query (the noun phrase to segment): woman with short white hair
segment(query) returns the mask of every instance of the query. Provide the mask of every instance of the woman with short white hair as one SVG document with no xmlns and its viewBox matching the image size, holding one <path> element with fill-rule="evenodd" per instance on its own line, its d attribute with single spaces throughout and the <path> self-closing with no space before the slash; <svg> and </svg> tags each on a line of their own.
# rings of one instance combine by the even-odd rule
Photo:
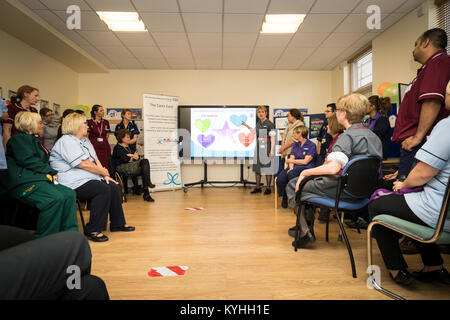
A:
<svg viewBox="0 0 450 320">
<path fill-rule="evenodd" d="M 49 165 L 49 152 L 35 136 L 42 134 L 43 126 L 40 114 L 32 112 L 20 112 L 15 116 L 14 123 L 18 133 L 10 138 L 6 146 L 6 157 L 8 170 L 2 171 L 0 177 L 0 186 L 9 196 L 36 208 L 40 211 L 34 237 L 38 238 L 64 231 L 79 231 L 76 216 L 76 199 L 75 192 L 69 188 L 55 183 L 58 179 L 57 171 Z"/>
<path fill-rule="evenodd" d="M 108 237 L 101 232 L 107 229 L 108 212 L 110 215 L 110 229 L 112 232 L 117 231 L 134 231 L 135 228 L 126 224 L 123 210 L 121 202 L 120 190 L 116 182 L 110 177 L 107 169 L 103 167 L 98 158 L 93 146 L 87 137 L 86 139 L 88 127 L 85 116 L 78 113 L 71 113 L 62 121 L 62 132 L 63 136 L 54 144 L 50 158 L 50 163 L 53 169 L 58 170 L 59 183 L 73 189 L 80 200 L 90 202 L 90 220 L 85 229 L 85 233 L 88 239 L 97 242 L 107 241 Z"/>
</svg>

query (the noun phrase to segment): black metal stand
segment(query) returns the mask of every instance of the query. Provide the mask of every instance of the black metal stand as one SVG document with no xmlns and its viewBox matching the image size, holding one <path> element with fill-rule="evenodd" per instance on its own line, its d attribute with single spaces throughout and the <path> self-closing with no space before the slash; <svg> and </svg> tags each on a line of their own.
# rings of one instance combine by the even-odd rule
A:
<svg viewBox="0 0 450 320">
<path fill-rule="evenodd" d="M 201 180 L 197 182 L 185 184 L 183 186 L 184 192 L 187 192 L 187 187 L 193 186 L 196 185 L 201 185 L 202 189 L 204 186 L 204 184 L 209 184 L 207 183 L 214 184 L 241 184 L 245 187 L 248 185 L 256 185 L 256 182 L 252 182 L 244 179 L 244 165 L 241 161 L 240 166 L 240 180 L 238 181 L 208 181 L 207 170 L 207 161 L 203 161 L 204 169 L 204 178 Z"/>
</svg>

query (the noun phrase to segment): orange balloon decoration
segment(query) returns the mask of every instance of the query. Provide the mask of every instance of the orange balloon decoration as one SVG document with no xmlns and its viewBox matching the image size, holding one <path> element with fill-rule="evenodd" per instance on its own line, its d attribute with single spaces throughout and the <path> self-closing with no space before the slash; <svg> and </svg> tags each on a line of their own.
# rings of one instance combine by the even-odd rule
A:
<svg viewBox="0 0 450 320">
<path fill-rule="evenodd" d="M 383 96 L 384 89 L 388 86 L 392 84 L 391 82 L 382 82 L 378 87 L 377 91 L 379 95 L 379 96 Z"/>
</svg>

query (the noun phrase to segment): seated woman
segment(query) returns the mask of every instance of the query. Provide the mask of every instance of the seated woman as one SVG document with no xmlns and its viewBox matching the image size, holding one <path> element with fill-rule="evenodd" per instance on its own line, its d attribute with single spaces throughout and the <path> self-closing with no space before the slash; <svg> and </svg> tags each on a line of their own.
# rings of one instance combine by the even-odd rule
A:
<svg viewBox="0 0 450 320">
<path fill-rule="evenodd" d="M 450 174 L 450 145 L 447 140 L 450 133 L 450 116 L 439 122 L 434 128 L 427 141 L 416 154 L 416 159 L 420 161 L 409 174 L 404 182 L 396 181 L 393 190 L 397 191 L 403 188 L 412 188 L 424 186 L 423 191 L 399 195 L 393 194 L 376 199 L 369 204 L 369 213 L 370 219 L 380 214 L 389 214 L 414 223 L 435 228 L 440 212 L 446 187 Z M 392 230 L 376 225 L 372 230 L 372 234 L 376 239 L 386 266 L 389 270 L 391 278 L 397 283 L 404 285 L 410 285 L 415 277 L 417 280 L 430 281 L 436 280 L 450 285 L 450 276 L 448 272 L 443 266 L 443 262 L 439 248 L 436 244 L 428 244 L 412 240 L 421 255 L 424 266 L 422 271 L 411 274 L 407 271 L 407 264 L 403 257 L 398 240 L 402 235 Z M 446 108 L 450 110 L 450 81 L 446 93 Z M 447 220 L 443 230 L 450 233 L 450 226 Z"/>
<path fill-rule="evenodd" d="M 282 196 L 282 207 L 287 208 L 288 203 L 287 201 L 286 186 L 290 180 L 299 176 L 304 169 L 314 168 L 314 164 L 313 160 L 316 155 L 316 145 L 307 138 L 308 137 L 309 129 L 304 126 L 298 126 L 293 131 L 293 137 L 299 142 L 295 142 L 292 147 L 291 152 L 286 160 L 286 163 L 288 167 L 281 171 L 277 178 L 278 196 Z"/>
<path fill-rule="evenodd" d="M 112 156 L 117 165 L 117 172 L 122 173 L 131 174 L 141 176 L 143 181 L 144 191 L 143 199 L 150 202 L 154 202 L 154 199 L 150 196 L 149 189 L 156 187 L 151 183 L 150 172 L 150 165 L 148 159 L 139 159 L 135 144 L 130 144 L 130 131 L 126 129 L 124 129 L 117 131 L 116 136 L 118 143 L 114 148 Z"/>
<path fill-rule="evenodd" d="M 300 184 L 304 178 L 312 175 L 339 174 L 347 163 L 352 159 L 363 156 L 373 156 L 378 157 L 381 161 L 382 155 L 382 145 L 380 139 L 362 123 L 369 101 L 365 96 L 357 93 L 353 93 L 340 97 L 337 103 L 336 114 L 338 122 L 345 127 L 346 131 L 340 135 L 323 165 L 315 168 L 303 170 L 300 175 L 296 185 L 295 191 L 297 192 Z M 324 197 L 333 199 L 336 195 L 337 182 L 330 178 L 326 178 L 322 177 L 308 182 L 302 191 L 301 200 L 304 201 L 313 197 Z M 306 217 L 305 212 L 300 212 L 300 219 L 301 226 L 300 231 L 300 239 L 298 240 L 297 247 L 303 247 L 314 240 L 312 233 L 310 231 Z M 342 200 L 352 200 L 354 199 L 344 193 L 340 196 Z M 314 219 L 314 215 L 311 215 L 308 220 Z M 314 224 L 309 221 L 310 226 Z M 292 245 L 296 246 L 293 241 Z M 295 230 L 295 227 L 290 229 Z"/>
<path fill-rule="evenodd" d="M 391 107 L 390 98 L 388 97 L 383 98 L 376 95 L 373 95 L 368 98 L 370 104 L 367 109 L 367 113 L 369 116 L 365 123 L 368 125 L 369 129 L 373 131 L 380 139 L 382 143 L 383 149 L 383 160 L 387 160 L 389 153 L 389 149 L 390 133 L 391 127 L 388 118 L 385 116 Z"/>
<path fill-rule="evenodd" d="M 8 170 L 2 171 L 0 178 L 0 187 L 11 197 L 37 208 L 40 212 L 34 237 L 38 238 L 64 231 L 78 231 L 78 225 L 76 215 L 76 195 L 71 189 L 59 184 L 54 184 L 58 179 L 57 171 L 49 165 L 49 152 L 35 136 L 42 134 L 43 126 L 40 114 L 33 112 L 18 112 L 14 120 L 14 126 L 19 132 L 10 138 L 6 146 L 6 157 Z"/>
<path fill-rule="evenodd" d="M 89 139 L 86 138 L 88 126 L 84 115 L 77 113 L 71 113 L 64 118 L 62 125 L 62 132 L 63 136 L 55 143 L 50 156 L 50 166 L 58 172 L 59 179 L 59 183 L 75 190 L 77 198 L 81 200 L 90 202 L 90 220 L 85 229 L 85 233 L 89 240 L 98 242 L 107 241 L 108 237 L 101 233 L 107 228 L 108 212 L 110 215 L 110 231 L 134 231 L 135 228 L 126 224 L 123 209 L 121 203 L 120 190 L 116 182 L 110 177 L 107 169 L 102 166 Z"/>
</svg>

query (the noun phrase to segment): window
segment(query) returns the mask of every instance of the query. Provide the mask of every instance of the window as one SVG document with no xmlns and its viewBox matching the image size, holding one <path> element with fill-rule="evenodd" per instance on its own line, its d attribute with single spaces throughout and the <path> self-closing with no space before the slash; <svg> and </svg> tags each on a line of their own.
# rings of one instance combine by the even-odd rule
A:
<svg viewBox="0 0 450 320">
<path fill-rule="evenodd" d="M 352 91 L 355 92 L 365 93 L 367 91 L 371 91 L 372 79 L 372 50 L 367 51 L 358 57 L 351 63 L 352 75 Z"/>
<path fill-rule="evenodd" d="M 438 8 L 437 7 L 438 22 L 438 26 L 446 31 L 447 35 L 450 35 L 450 2 L 449 0 L 445 1 L 439 0 L 435 2 Z M 450 42 L 448 42 L 447 47 L 447 52 L 450 52 Z"/>
</svg>

